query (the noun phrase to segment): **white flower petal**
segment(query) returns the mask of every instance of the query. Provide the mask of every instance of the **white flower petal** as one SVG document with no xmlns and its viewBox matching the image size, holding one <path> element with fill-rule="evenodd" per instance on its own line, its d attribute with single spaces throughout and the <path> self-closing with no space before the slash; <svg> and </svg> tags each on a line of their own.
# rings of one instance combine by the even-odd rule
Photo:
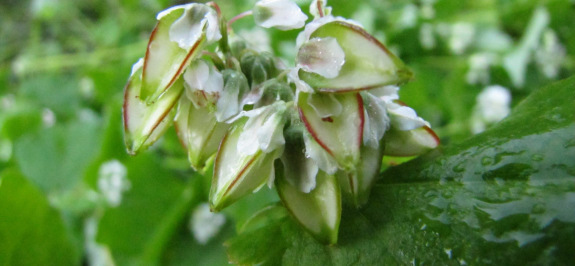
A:
<svg viewBox="0 0 575 266">
<path fill-rule="evenodd" d="M 509 105 L 511 101 L 511 93 L 504 87 L 497 85 L 486 87 L 477 97 L 477 108 L 482 120 L 488 123 L 493 123 L 499 121 L 504 118 L 510 113 L 510 109 Z"/>
<path fill-rule="evenodd" d="M 314 38 L 306 42 L 300 47 L 297 58 L 299 67 L 306 71 L 316 73 L 326 78 L 333 78 L 337 77 L 345 61 L 345 53 L 335 38 L 331 37 L 325 38 Z"/>
<path fill-rule="evenodd" d="M 301 47 L 301 45 L 309 39 L 311 35 L 316 29 L 325 24 L 333 21 L 336 20 L 333 16 L 329 15 L 330 16 L 325 16 L 319 19 L 315 20 L 311 22 L 306 25 L 304 31 L 300 32 L 297 37 L 296 42 L 296 47 Z"/>
<path fill-rule="evenodd" d="M 334 158 L 327 153 L 313 138 L 309 133 L 304 133 L 304 140 L 306 153 L 306 157 L 314 160 L 318 167 L 325 172 L 330 175 L 334 174 L 337 171 L 338 167 L 337 163 Z"/>
<path fill-rule="evenodd" d="M 260 26 L 266 28 L 274 27 L 281 30 L 289 30 L 304 27 L 307 17 L 301 10 L 296 3 L 288 0 L 261 0 L 256 3 L 253 10 L 254 21 Z"/>
<path fill-rule="evenodd" d="M 369 90 L 369 93 L 379 98 L 387 103 L 399 99 L 399 97 L 398 93 L 399 87 L 395 85 L 389 85 Z"/>
<path fill-rule="evenodd" d="M 308 84 L 300 79 L 299 78 L 298 73 L 300 68 L 296 67 L 292 69 L 291 69 L 287 76 L 289 80 L 295 84 L 297 92 L 298 91 L 300 91 L 308 93 L 312 93 L 315 91 Z"/>
<path fill-rule="evenodd" d="M 224 215 L 220 213 L 215 213 L 211 212 L 208 203 L 202 203 L 195 208 L 192 215 L 189 226 L 197 242 L 203 245 L 207 244 L 210 240 L 218 234 L 221 228 L 225 223 L 226 220 Z"/>
<path fill-rule="evenodd" d="M 216 105 L 217 107 L 215 114 L 216 114 L 216 118 L 218 122 L 222 122 L 232 117 L 237 114 L 241 110 L 240 105 L 238 101 L 239 91 L 237 90 L 226 90 L 224 89 L 220 95 Z"/>
<path fill-rule="evenodd" d="M 184 80 L 186 85 L 192 90 L 205 90 L 205 85 L 208 79 L 210 72 L 209 66 L 204 60 L 198 60 L 191 63 L 189 67 L 183 75 Z"/>
<path fill-rule="evenodd" d="M 213 42 L 219 40 L 221 36 L 219 29 L 218 19 L 214 10 L 205 5 L 199 4 L 188 4 L 179 7 L 184 9 L 184 13 L 170 26 L 169 35 L 171 41 L 178 43 L 178 46 L 184 49 L 188 49 L 194 45 L 202 36 L 204 29 L 208 42 Z M 170 11 L 175 9 L 172 8 L 159 14 L 158 17 L 161 18 Z"/>
<path fill-rule="evenodd" d="M 371 147 L 378 147 L 380 141 L 384 134 L 389 128 L 390 124 L 390 120 L 387 114 L 386 108 L 386 104 L 384 101 L 369 93 L 366 93 L 364 105 L 365 109 L 365 117 L 368 119 L 365 119 L 363 135 L 363 145 Z"/>
<path fill-rule="evenodd" d="M 425 126 L 430 127 L 429 123 L 417 116 L 416 112 L 411 108 L 407 106 L 403 106 L 392 102 L 387 104 L 388 107 L 387 110 L 391 120 L 391 126 L 398 130 L 403 131 L 411 130 Z"/>
<path fill-rule="evenodd" d="M 200 59 L 193 62 L 183 75 L 186 96 L 193 102 L 194 106 L 198 107 L 198 108 L 206 106 L 208 104 L 215 104 L 219 97 L 223 89 L 223 76 L 215 67 L 210 65 L 205 61 Z"/>
<path fill-rule="evenodd" d="M 282 100 L 271 105 L 255 109 L 244 113 L 244 116 L 249 117 L 243 128 L 243 132 L 240 134 L 237 148 L 240 155 L 250 155 L 254 154 L 259 150 L 268 153 L 273 151 L 286 144 L 283 135 L 283 127 L 285 122 L 284 115 L 286 111 L 286 106 Z"/>
</svg>

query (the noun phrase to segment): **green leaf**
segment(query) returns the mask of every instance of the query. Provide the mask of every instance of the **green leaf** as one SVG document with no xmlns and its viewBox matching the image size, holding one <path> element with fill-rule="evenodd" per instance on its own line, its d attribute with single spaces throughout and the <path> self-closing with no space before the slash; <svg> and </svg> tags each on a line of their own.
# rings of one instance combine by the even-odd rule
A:
<svg viewBox="0 0 575 266">
<path fill-rule="evenodd" d="M 115 260 L 118 265 L 154 265 L 158 263 L 168 243 L 185 217 L 191 210 L 193 203 L 198 201 L 198 194 L 195 188 L 199 188 L 198 183 L 200 179 L 196 176 L 190 180 L 182 178 L 164 168 L 158 160 L 147 154 L 143 154 L 126 162 L 128 178 L 131 183 L 131 189 L 125 194 L 119 207 L 106 210 L 100 222 L 96 241 L 109 248 Z"/>
<path fill-rule="evenodd" d="M 15 147 L 15 156 L 22 172 L 27 178 L 44 192 L 52 192 L 56 191 L 61 192 L 72 188 L 82 180 L 83 174 L 90 161 L 94 159 L 98 150 L 101 140 L 100 134 L 101 130 L 100 121 L 96 120 L 78 121 L 69 122 L 68 124 L 58 124 L 51 128 L 40 130 L 35 133 L 26 135 L 17 140 Z"/>
<path fill-rule="evenodd" d="M 575 131 L 575 76 L 536 91 L 515 108 L 512 115 L 489 130 L 462 143 L 440 148 L 417 159 L 390 169 L 383 173 L 383 179 L 374 187 L 369 203 L 361 210 L 344 209 L 338 245 L 332 246 L 321 245 L 290 220 L 278 220 L 268 223 L 267 228 L 281 228 L 250 245 L 262 247 L 271 237 L 279 242 L 288 241 L 283 254 L 281 263 L 292 265 L 323 265 L 448 264 L 567 265 L 575 263 L 572 252 L 575 247 L 575 169 L 575 141 L 572 136 Z M 246 240 L 249 234 L 240 234 L 235 241 Z M 229 255 L 237 254 L 236 247 L 230 246 Z M 257 263 L 262 258 L 252 258 L 245 263 Z"/>
<path fill-rule="evenodd" d="M 30 183 L 19 172 L 8 170 L 0 175 L 0 227 L 0 265 L 80 265 L 80 247 L 74 243 L 72 235 L 67 229 L 60 214 L 50 206 L 48 201 L 39 190 Z"/>
</svg>

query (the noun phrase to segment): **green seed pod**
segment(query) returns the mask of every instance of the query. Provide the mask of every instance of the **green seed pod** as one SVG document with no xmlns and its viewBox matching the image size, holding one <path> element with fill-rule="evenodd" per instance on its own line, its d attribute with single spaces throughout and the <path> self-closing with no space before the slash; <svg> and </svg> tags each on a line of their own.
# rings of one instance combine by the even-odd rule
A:
<svg viewBox="0 0 575 266">
<path fill-rule="evenodd" d="M 276 76 L 278 71 L 275 65 L 275 61 L 273 55 L 266 53 L 258 53 L 252 50 L 245 50 L 242 54 L 240 61 L 240 65 L 243 72 L 245 74 L 252 89 L 261 84 L 270 78 Z"/>
<path fill-rule="evenodd" d="M 262 95 L 259 101 L 256 106 L 258 107 L 261 106 L 269 105 L 279 100 L 286 102 L 294 101 L 294 94 L 292 89 L 287 83 L 281 82 L 276 79 L 271 79 L 262 84 Z"/>
</svg>

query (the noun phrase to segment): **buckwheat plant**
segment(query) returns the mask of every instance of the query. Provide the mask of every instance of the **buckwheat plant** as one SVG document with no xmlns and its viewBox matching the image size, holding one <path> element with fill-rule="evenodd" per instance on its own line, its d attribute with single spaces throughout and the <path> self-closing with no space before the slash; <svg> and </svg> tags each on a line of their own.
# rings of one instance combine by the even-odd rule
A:
<svg viewBox="0 0 575 266">
<path fill-rule="evenodd" d="M 145 56 L 135 64 L 125 90 L 123 113 L 126 146 L 130 154 L 136 154 L 157 141 L 170 125 L 174 124 L 183 147 L 187 150 L 191 167 L 200 172 L 213 165 L 213 174 L 209 200 L 211 210 L 217 212 L 264 186 L 275 187 L 283 203 L 295 220 L 318 240 L 330 244 L 337 242 L 342 200 L 357 208 L 366 203 L 379 172 L 383 155 L 412 156 L 436 147 L 439 141 L 427 122 L 417 116 L 415 111 L 398 100 L 398 86 L 412 78 L 412 74 L 400 60 L 355 21 L 333 16 L 325 1 L 314 0 L 310 6 L 311 22 L 294 2 L 286 0 L 260 0 L 254 7 L 227 22 L 215 3 L 202 4 L 194 3 L 172 7 L 157 14 L 157 24 L 150 37 Z M 256 26 L 286 30 L 303 28 L 296 41 L 297 54 L 295 67 L 288 67 L 272 54 L 255 50 L 232 32 L 231 21 L 252 15 Z"/>
</svg>

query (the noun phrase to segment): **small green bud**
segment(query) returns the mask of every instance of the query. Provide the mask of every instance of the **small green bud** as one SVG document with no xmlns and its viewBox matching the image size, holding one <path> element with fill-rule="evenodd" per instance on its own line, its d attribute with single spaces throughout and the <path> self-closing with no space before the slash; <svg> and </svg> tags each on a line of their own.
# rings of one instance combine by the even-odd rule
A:
<svg viewBox="0 0 575 266">
<path fill-rule="evenodd" d="M 301 225 L 318 240 L 326 244 L 333 244 L 337 243 L 339 227 L 341 216 L 341 197 L 339 185 L 335 177 L 327 174 L 323 171 L 319 171 L 316 176 L 316 183 L 315 188 L 308 193 L 303 192 L 298 188 L 289 183 L 285 175 L 282 163 L 276 162 L 276 179 L 275 184 L 281 199 L 284 205 Z"/>
<path fill-rule="evenodd" d="M 242 54 L 240 61 L 241 68 L 244 73 L 248 79 L 250 85 L 252 89 L 256 87 L 264 82 L 269 79 L 276 76 L 278 71 L 275 65 L 275 61 L 273 55 L 265 52 L 261 53 L 258 53 L 252 50 L 245 50 Z"/>
</svg>

